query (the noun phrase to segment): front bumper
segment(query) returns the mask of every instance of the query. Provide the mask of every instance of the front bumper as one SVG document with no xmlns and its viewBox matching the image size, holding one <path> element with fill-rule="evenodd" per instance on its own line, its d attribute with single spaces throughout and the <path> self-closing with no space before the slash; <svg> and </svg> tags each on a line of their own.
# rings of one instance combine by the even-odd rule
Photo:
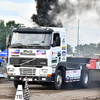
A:
<svg viewBox="0 0 100 100">
<path fill-rule="evenodd" d="M 8 80 L 11 81 L 16 81 L 14 80 L 19 81 L 25 81 L 26 77 L 27 79 L 27 81 L 34 82 L 40 82 L 38 83 L 45 82 L 54 82 L 54 76 L 49 77 L 41 76 L 8 76 Z"/>
</svg>

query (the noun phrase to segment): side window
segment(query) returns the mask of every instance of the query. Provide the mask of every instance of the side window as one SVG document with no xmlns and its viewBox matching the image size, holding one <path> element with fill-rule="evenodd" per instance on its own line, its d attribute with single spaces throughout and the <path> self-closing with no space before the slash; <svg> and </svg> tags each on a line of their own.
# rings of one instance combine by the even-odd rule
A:
<svg viewBox="0 0 100 100">
<path fill-rule="evenodd" d="M 54 33 L 53 40 L 53 46 L 57 46 L 57 37 L 61 37 L 59 35 L 59 33 Z M 60 42 L 60 41 L 59 40 L 59 42 Z M 60 46 L 60 45 L 59 44 L 59 46 Z"/>
</svg>

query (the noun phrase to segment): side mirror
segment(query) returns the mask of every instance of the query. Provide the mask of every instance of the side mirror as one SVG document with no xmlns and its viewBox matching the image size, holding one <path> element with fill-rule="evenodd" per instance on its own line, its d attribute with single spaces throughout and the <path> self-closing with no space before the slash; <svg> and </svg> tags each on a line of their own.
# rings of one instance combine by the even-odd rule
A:
<svg viewBox="0 0 100 100">
<path fill-rule="evenodd" d="M 6 47 L 8 48 L 10 46 L 11 40 L 11 34 L 9 35 L 8 36 L 6 40 Z"/>
<path fill-rule="evenodd" d="M 60 37 L 56 37 L 56 46 L 60 46 Z"/>
<path fill-rule="evenodd" d="M 61 52 L 59 52 L 57 54 L 59 58 L 61 56 Z"/>
</svg>

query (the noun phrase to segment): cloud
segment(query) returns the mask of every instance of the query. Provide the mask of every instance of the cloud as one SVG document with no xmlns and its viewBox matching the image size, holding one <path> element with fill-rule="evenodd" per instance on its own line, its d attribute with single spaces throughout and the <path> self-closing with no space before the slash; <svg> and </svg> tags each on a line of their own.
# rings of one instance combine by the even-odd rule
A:
<svg viewBox="0 0 100 100">
<path fill-rule="evenodd" d="M 32 26 L 33 23 L 32 22 L 30 17 L 31 17 L 33 13 L 36 13 L 36 9 L 35 11 L 36 5 L 34 1 L 30 3 L 17 3 L 10 1 L 12 0 L 4 1 L 1 0 L 0 3 L 0 19 L 7 21 L 6 22 L 10 20 L 14 20 L 18 23 L 22 23 L 26 25 L 27 26 Z"/>
<path fill-rule="evenodd" d="M 0 10 L 0 14 L 3 16 L 8 16 L 9 15 L 14 16 L 18 16 L 19 14 L 19 12 L 10 11 L 4 10 Z"/>
<path fill-rule="evenodd" d="M 29 3 L 34 1 L 32 0 L 0 0 L 0 1 L 4 1 L 8 2 L 11 1 L 9 2 L 20 3 Z"/>
</svg>

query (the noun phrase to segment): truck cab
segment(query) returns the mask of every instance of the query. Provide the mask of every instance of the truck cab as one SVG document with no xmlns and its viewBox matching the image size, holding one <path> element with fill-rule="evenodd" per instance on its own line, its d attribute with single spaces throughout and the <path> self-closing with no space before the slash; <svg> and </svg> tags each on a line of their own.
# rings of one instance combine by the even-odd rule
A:
<svg viewBox="0 0 100 100">
<path fill-rule="evenodd" d="M 58 68 L 57 65 L 62 66 L 62 64 L 63 64 L 64 67 L 59 69 L 64 70 L 65 70 L 66 66 L 66 45 L 66 30 L 63 28 L 49 28 L 51 27 L 46 28 L 42 27 L 43 28 L 19 28 L 13 29 L 13 33 L 8 37 L 7 46 L 9 49 L 9 58 L 7 66 L 7 72 L 8 78 L 10 81 L 14 81 L 14 84 L 16 88 L 18 84 L 23 84 L 24 87 L 24 82 L 26 79 L 30 82 L 42 84 L 45 83 L 49 83 L 54 82 L 55 78 L 55 72 L 56 72 Z M 62 74 L 64 74 L 63 79 L 65 79 L 65 73 Z M 62 79 L 60 81 L 62 84 Z M 64 63 L 60 63 L 63 62 L 65 62 Z"/>
</svg>

